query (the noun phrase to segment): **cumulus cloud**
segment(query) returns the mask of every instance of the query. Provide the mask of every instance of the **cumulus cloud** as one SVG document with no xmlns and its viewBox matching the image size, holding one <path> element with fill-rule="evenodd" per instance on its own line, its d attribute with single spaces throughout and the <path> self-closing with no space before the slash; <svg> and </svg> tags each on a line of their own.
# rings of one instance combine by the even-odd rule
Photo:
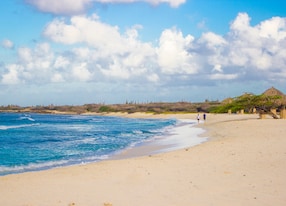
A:
<svg viewBox="0 0 286 206">
<path fill-rule="evenodd" d="M 58 73 L 55 73 L 51 78 L 51 82 L 54 83 L 61 83 L 66 81 L 64 80 L 62 74 Z"/>
<path fill-rule="evenodd" d="M 182 32 L 175 29 L 168 29 L 163 31 L 159 41 L 159 46 L 157 50 L 158 59 L 158 63 L 163 73 L 173 74 L 174 73 L 179 73 L 192 74 L 197 73 L 198 69 L 198 65 L 196 64 L 195 55 L 187 51 L 192 45 L 194 39 L 191 35 L 183 36 Z"/>
<path fill-rule="evenodd" d="M 77 14 L 81 14 L 85 12 L 85 11 L 88 7 L 91 4 L 92 0 L 26 0 L 26 2 L 34 6 L 39 10 L 45 12 L 47 12 L 57 14 L 72 15 Z"/>
<path fill-rule="evenodd" d="M 74 77 L 76 79 L 80 81 L 81 81 L 85 82 L 90 80 L 92 77 L 92 73 L 88 70 L 87 65 L 86 63 L 82 63 L 79 65 L 74 66 L 72 70 L 72 74 Z"/>
<path fill-rule="evenodd" d="M 62 55 L 59 56 L 55 59 L 53 67 L 56 69 L 64 68 L 68 67 L 70 63 L 69 59 L 64 56 L 60 56 Z"/>
<path fill-rule="evenodd" d="M 143 83 L 163 85 L 167 84 L 178 85 L 184 85 L 210 83 L 214 83 L 222 81 L 241 81 L 254 80 L 261 81 L 271 78 L 285 83 L 286 51 L 286 18 L 274 17 L 252 26 L 250 17 L 245 13 L 239 13 L 230 26 L 229 32 L 222 36 L 211 32 L 205 32 L 198 39 L 189 34 L 184 35 L 180 28 L 166 28 L 158 38 L 158 44 L 147 42 L 142 42 L 139 37 L 142 26 L 134 25 L 124 31 L 116 26 L 107 24 L 101 21 L 97 15 L 85 16 L 74 16 L 70 18 L 56 18 L 45 27 L 43 34 L 48 40 L 67 49 L 55 52 L 49 43 L 36 44 L 35 48 L 22 47 L 18 49 L 18 59 L 17 63 L 4 65 L 5 70 L 0 73 L 1 84 L 27 83 L 45 84 L 51 82 L 126 82 L 139 84 Z"/>
<path fill-rule="evenodd" d="M 178 7 L 182 4 L 187 0 L 24 0 L 30 5 L 34 6 L 39 10 L 45 12 L 56 14 L 71 15 L 76 15 L 85 13 L 88 8 L 93 4 L 98 3 L 125 3 L 144 2 L 149 3 L 153 5 L 157 5 L 162 3 L 166 3 L 170 5 L 170 6 L 174 8 Z"/>
<path fill-rule="evenodd" d="M 14 64 L 12 64 L 7 66 L 7 71 L 6 73 L 2 75 L 1 83 L 4 84 L 10 85 L 17 84 L 21 83 L 21 80 L 19 76 L 19 72 L 23 69 L 20 65 Z"/>
<path fill-rule="evenodd" d="M 224 74 L 218 73 L 216 74 L 211 74 L 209 78 L 212 80 L 232 80 L 237 78 L 239 76 L 236 74 Z"/>
<path fill-rule="evenodd" d="M 222 73 L 223 71 L 221 67 L 222 66 L 218 64 L 216 65 L 215 65 L 212 71 Z"/>
<path fill-rule="evenodd" d="M 73 56 L 73 60 L 78 59 L 81 61 L 88 61 L 93 70 L 96 70 L 105 76 L 122 78 L 124 79 L 129 78 L 131 74 L 135 75 L 139 75 L 146 71 L 146 64 L 151 65 L 155 54 L 154 49 L 150 43 L 143 43 L 138 40 L 138 30 L 142 28 L 139 24 L 127 29 L 122 35 L 119 31 L 118 27 L 109 25 L 102 22 L 99 19 L 95 14 L 90 17 L 82 16 L 77 16 L 71 17 L 69 22 L 67 22 L 63 19 L 56 19 L 49 24 L 47 26 L 43 33 L 47 38 L 55 42 L 68 45 L 79 44 L 83 44 L 88 46 L 72 50 Z M 66 58 L 60 57 L 62 58 L 57 59 L 56 65 L 67 64 Z"/>
<path fill-rule="evenodd" d="M 4 39 L 1 44 L 2 46 L 3 47 L 7 49 L 12 49 L 14 47 L 14 43 L 10 40 L 8 39 Z"/>
<path fill-rule="evenodd" d="M 199 46 L 200 50 L 205 49 L 209 51 L 209 52 L 216 53 L 221 52 L 221 48 L 222 49 L 227 46 L 228 43 L 223 37 L 212 32 L 206 32 L 208 33 L 203 33 L 199 40 L 198 41 Z"/>
<path fill-rule="evenodd" d="M 196 53 L 201 56 L 204 55 L 204 61 L 201 62 L 204 66 L 205 73 L 208 73 L 208 69 L 215 74 L 210 74 L 210 78 L 213 80 L 243 79 L 254 78 L 253 74 L 258 73 L 257 78 L 263 77 L 266 79 L 278 70 L 280 70 L 286 66 L 285 57 L 285 48 L 286 38 L 285 34 L 286 28 L 286 18 L 274 17 L 264 21 L 254 26 L 251 25 L 251 19 L 247 13 L 239 13 L 230 26 L 230 30 L 224 37 L 210 32 L 202 34 L 202 36 L 195 41 L 195 45 Z"/>
<path fill-rule="evenodd" d="M 163 3 L 166 3 L 170 5 L 170 6 L 175 8 L 180 6 L 182 4 L 186 2 L 186 0 L 95 0 L 93 1 L 104 3 L 127 3 L 142 2 L 146 2 L 151 4 L 156 5 Z"/>
<path fill-rule="evenodd" d="M 24 47 L 18 49 L 18 63 L 10 64 L 6 65 L 6 72 L 2 76 L 1 82 L 4 84 L 14 84 L 30 82 L 34 83 L 43 84 L 50 82 L 49 75 L 50 77 L 51 62 L 53 58 L 53 54 L 50 49 L 49 45 L 45 43 L 39 44 L 33 49 Z"/>
<path fill-rule="evenodd" d="M 103 50 L 114 50 L 115 52 L 121 50 L 123 51 L 126 47 L 127 39 L 124 39 L 119 32 L 119 27 L 109 25 L 101 22 L 97 17 L 98 16 L 93 15 L 92 17 L 80 16 L 74 16 L 70 18 L 70 22 L 65 22 L 64 19 L 56 19 L 48 24 L 43 34 L 48 38 L 55 42 L 60 43 L 67 44 L 84 43 L 95 48 Z"/>
</svg>

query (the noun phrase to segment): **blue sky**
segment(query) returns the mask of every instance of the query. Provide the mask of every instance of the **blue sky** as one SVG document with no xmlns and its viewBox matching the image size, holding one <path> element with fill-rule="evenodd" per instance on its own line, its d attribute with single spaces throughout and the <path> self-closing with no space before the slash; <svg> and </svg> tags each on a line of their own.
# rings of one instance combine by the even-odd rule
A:
<svg viewBox="0 0 286 206">
<path fill-rule="evenodd" d="M 219 100 L 240 95 L 245 92 L 260 93 L 272 86 L 286 93 L 286 2 L 281 0 L 159 0 L 4 0 L 0 2 L 0 105 L 14 104 L 23 106 L 34 105 L 64 104 L 75 105 L 90 103 L 123 103 L 127 101 L 142 102 L 162 102 Z"/>
</svg>

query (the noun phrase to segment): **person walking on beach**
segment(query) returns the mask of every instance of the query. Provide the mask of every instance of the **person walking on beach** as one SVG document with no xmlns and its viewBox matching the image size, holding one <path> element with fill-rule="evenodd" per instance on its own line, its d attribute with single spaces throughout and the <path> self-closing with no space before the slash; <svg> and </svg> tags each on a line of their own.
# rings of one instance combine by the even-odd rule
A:
<svg viewBox="0 0 286 206">
<path fill-rule="evenodd" d="M 200 120 L 200 114 L 198 112 L 197 118 L 198 124 Z"/>
<path fill-rule="evenodd" d="M 204 113 L 203 116 L 204 121 L 206 121 L 206 113 Z"/>
</svg>

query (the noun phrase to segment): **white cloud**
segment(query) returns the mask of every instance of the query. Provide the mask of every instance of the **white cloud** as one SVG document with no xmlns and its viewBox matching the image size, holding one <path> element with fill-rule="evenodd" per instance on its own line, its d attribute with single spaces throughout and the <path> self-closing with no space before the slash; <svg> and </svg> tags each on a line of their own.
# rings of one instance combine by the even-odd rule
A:
<svg viewBox="0 0 286 206">
<path fill-rule="evenodd" d="M 286 26 L 286 22 L 284 18 L 276 17 L 274 17 L 270 19 L 263 22 L 262 21 L 260 25 L 258 25 L 258 29 L 260 30 L 260 36 L 266 38 L 274 39 L 277 41 L 285 40 L 286 36 L 286 29 L 285 31 Z"/>
<path fill-rule="evenodd" d="M 149 75 L 148 75 L 147 79 L 151 82 L 155 82 L 153 83 L 159 82 L 160 79 L 158 75 L 154 73 Z"/>
<path fill-rule="evenodd" d="M 205 64 L 202 62 L 204 62 L 213 66 L 224 64 L 222 63 L 225 62 L 225 57 L 220 55 L 225 52 L 225 49 L 229 47 L 229 42 L 223 37 L 212 32 L 206 32 L 208 33 L 203 33 L 201 37 L 196 41 L 196 45 L 195 46 L 197 53 L 199 53 L 201 57 L 205 58 L 204 59 L 200 64 Z"/>
<path fill-rule="evenodd" d="M 59 73 L 55 73 L 51 78 L 51 82 L 54 83 L 58 83 L 65 82 L 65 81 L 61 74 Z"/>
<path fill-rule="evenodd" d="M 231 30 L 236 31 L 248 31 L 250 28 L 250 22 L 251 18 L 249 17 L 247 13 L 239 13 L 235 20 L 232 22 L 231 27 L 230 25 Z"/>
<path fill-rule="evenodd" d="M 182 32 L 175 29 L 167 29 L 163 31 L 159 41 L 159 46 L 157 50 L 158 59 L 158 63 L 163 73 L 171 74 L 180 73 L 192 74 L 197 73 L 199 69 L 193 54 L 189 53 L 188 50 L 192 45 L 194 38 L 190 35 L 183 37 Z"/>
<path fill-rule="evenodd" d="M 80 32 L 77 28 L 72 25 L 66 25 L 64 21 L 59 19 L 55 19 L 53 22 L 49 23 L 47 27 L 44 32 L 44 35 L 48 38 L 49 38 L 55 42 L 67 44 L 73 44 L 82 41 L 80 34 Z"/>
<path fill-rule="evenodd" d="M 91 4 L 92 0 L 26 0 L 26 2 L 34 6 L 41 11 L 46 12 L 57 14 L 63 14 L 68 15 L 81 14 L 85 12 L 85 11 L 88 7 Z"/>
<path fill-rule="evenodd" d="M 27 69 L 37 69 L 41 70 L 42 69 L 46 69 L 50 68 L 50 63 L 53 58 L 53 55 L 49 45 L 50 44 L 44 43 L 37 45 L 33 51 L 32 49 L 25 47 L 19 48 L 18 52 L 19 60 L 23 66 L 24 64 Z"/>
<path fill-rule="evenodd" d="M 39 44 L 33 49 L 25 47 L 18 48 L 18 63 L 11 64 L 5 65 L 7 72 L 2 75 L 2 83 L 8 84 L 29 83 L 33 83 L 44 84 L 50 82 L 49 78 L 52 74 L 51 70 L 52 64 L 54 57 L 52 52 L 48 44 L 44 43 L 43 44 Z"/>
<path fill-rule="evenodd" d="M 28 3 L 34 6 L 39 10 L 45 12 L 56 14 L 72 15 L 76 15 L 85 13 L 86 11 L 92 4 L 97 3 L 125 3 L 144 2 L 149 3 L 153 5 L 157 5 L 162 3 L 166 3 L 170 5 L 171 7 L 176 8 L 185 3 L 187 1 L 185 0 L 24 0 Z"/>
<path fill-rule="evenodd" d="M 76 48 L 72 50 L 76 57 L 76 58 L 84 60 L 84 59 L 88 60 L 89 59 L 91 54 L 91 50 L 89 48 L 83 47 L 79 47 L 81 48 Z"/>
<path fill-rule="evenodd" d="M 224 74 L 218 73 L 216 74 L 211 74 L 210 77 L 211 80 L 232 80 L 237 78 L 239 76 L 236 74 Z"/>
<path fill-rule="evenodd" d="M 77 61 L 75 60 L 89 62 L 89 67 L 93 67 L 93 70 L 97 70 L 96 73 L 100 72 L 107 76 L 114 78 L 118 77 L 123 79 L 128 78 L 132 75 L 138 75 L 144 73 L 146 70 L 146 64 L 151 65 L 154 58 L 155 51 L 150 43 L 143 43 L 138 40 L 138 29 L 143 28 L 139 25 L 136 25 L 128 29 L 122 35 L 119 31 L 118 27 L 102 23 L 96 15 L 92 15 L 91 17 L 77 16 L 72 17 L 68 23 L 63 19 L 56 19 L 48 25 L 44 31 L 45 36 L 55 42 L 70 45 L 82 43 L 88 47 L 84 47 L 72 49 L 73 56 L 72 62 Z M 57 60 L 57 65 L 61 64 L 63 58 Z M 101 65 L 95 67 L 94 65 Z"/>
<path fill-rule="evenodd" d="M 227 44 L 227 42 L 223 37 L 212 32 L 206 32 L 208 33 L 203 33 L 201 38 L 200 38 L 198 42 L 205 45 L 209 48 L 213 48 L 226 46 Z"/>
<path fill-rule="evenodd" d="M 55 50 L 47 43 L 36 44 L 35 48 L 21 47 L 17 50 L 18 54 L 18 61 L 13 64 L 2 64 L 3 69 L 0 74 L 1 84 L 15 84 L 26 83 L 47 84 L 51 82 L 64 82 L 68 83 L 83 82 L 107 83 L 114 82 L 121 84 L 134 84 L 162 85 L 170 84 L 174 87 L 180 85 L 212 84 L 223 81 L 231 82 L 252 80 L 263 81 L 271 79 L 278 81 L 285 82 L 286 54 L 286 18 L 275 17 L 264 21 L 254 26 L 250 24 L 250 17 L 245 13 L 239 13 L 230 26 L 230 31 L 223 36 L 210 32 L 203 33 L 200 37 L 196 38 L 189 34 L 184 34 L 177 28 L 165 29 L 158 38 L 158 45 L 140 41 L 140 30 L 144 28 L 140 25 L 131 26 L 124 31 L 116 26 L 102 22 L 97 15 L 87 16 L 74 16 L 68 19 L 64 18 L 54 20 L 48 24 L 43 33 L 46 38 L 56 44 L 57 48 L 62 48 Z"/>
<path fill-rule="evenodd" d="M 81 63 L 80 65 L 76 65 L 72 70 L 72 74 L 74 77 L 76 79 L 80 81 L 84 81 L 82 82 L 89 81 L 91 79 L 92 75 L 92 74 L 87 68 L 87 64 L 85 63 Z"/>
<path fill-rule="evenodd" d="M 180 30 L 174 28 L 164 30 L 160 36 L 159 43 L 157 47 L 149 43 L 145 43 L 138 40 L 140 25 L 136 25 L 128 29 L 124 33 L 120 33 L 118 27 L 101 22 L 98 16 L 94 15 L 90 17 L 82 16 L 75 16 L 70 18 L 70 22 L 63 19 L 56 19 L 49 24 L 44 31 L 44 35 L 54 42 L 71 45 L 81 44 L 86 45 L 80 48 L 72 49 L 73 58 L 67 57 L 66 65 L 74 64 L 78 61 L 87 63 L 89 71 L 94 70 L 93 74 L 98 77 L 100 73 L 109 78 L 131 79 L 139 75 L 146 74 L 146 81 L 150 79 L 147 74 L 174 75 L 174 74 L 191 76 L 201 72 L 207 73 L 211 71 L 223 72 L 219 69 L 223 68 L 228 73 L 238 73 L 245 74 L 246 70 L 269 70 L 273 69 L 274 60 L 279 63 L 279 68 L 285 65 L 283 58 L 285 54 L 281 38 L 285 30 L 282 26 L 276 27 L 277 31 L 277 39 L 273 39 L 273 35 L 265 35 L 264 22 L 255 26 L 251 26 L 249 16 L 244 13 L 240 13 L 230 26 L 230 32 L 225 36 L 221 36 L 211 32 L 204 33 L 200 38 L 196 39 L 190 35 L 184 36 Z M 232 79 L 243 75 L 237 75 L 223 79 Z M 266 21 L 278 21 L 275 17 Z M 284 22 L 285 19 L 280 18 L 278 22 Z M 220 64 L 220 68 L 216 66 Z"/>
<path fill-rule="evenodd" d="M 250 17 L 245 13 L 239 13 L 235 20 L 230 24 L 230 31 L 222 40 L 219 36 L 214 42 L 219 42 L 219 44 L 213 44 L 208 35 L 208 39 L 204 34 L 198 42 L 201 44 L 200 48 L 204 47 L 211 51 L 206 58 L 207 58 L 209 64 L 213 67 L 219 63 L 224 68 L 229 70 L 240 70 L 241 73 L 245 72 L 258 72 L 261 70 L 267 72 L 264 74 L 270 73 L 278 68 L 282 68 L 286 66 L 286 62 L 281 59 L 285 55 L 286 29 L 286 18 L 275 17 L 262 22 L 256 26 L 251 26 L 250 21 Z"/>
<path fill-rule="evenodd" d="M 25 47 L 21 48 L 18 50 L 19 59 L 22 63 L 26 64 L 24 63 L 32 62 L 33 58 L 32 60 L 32 52 L 30 48 L 23 48 Z"/>
<path fill-rule="evenodd" d="M 8 66 L 7 69 L 8 70 L 7 73 L 3 74 L 2 77 L 1 83 L 4 84 L 12 85 L 15 84 L 19 84 L 21 81 L 19 77 L 19 70 L 20 72 L 23 68 L 21 66 L 14 64 L 12 64 Z"/>
<path fill-rule="evenodd" d="M 101 71 L 105 76 L 110 77 L 114 77 L 118 79 L 118 78 L 121 79 L 125 79 L 125 80 L 129 78 L 130 77 L 130 73 L 129 70 L 125 69 L 119 62 L 115 61 L 114 62 L 111 66 L 110 64 L 108 69 L 101 69 Z"/>
<path fill-rule="evenodd" d="M 223 72 L 222 67 L 221 65 L 217 64 L 216 64 L 213 69 L 212 71 L 222 73 Z"/>
<path fill-rule="evenodd" d="M 185 0 L 94 0 L 95 2 L 108 3 L 127 3 L 142 2 L 146 2 L 151 4 L 156 5 L 163 3 L 167 3 L 168 4 L 172 7 L 175 8 L 180 6 L 180 5 L 185 3 L 187 1 Z"/>
<path fill-rule="evenodd" d="M 49 24 L 44 31 L 44 36 L 45 36 L 55 42 L 59 43 L 68 44 L 83 43 L 87 44 L 92 47 L 105 51 L 105 50 L 117 52 L 124 52 L 125 49 L 128 42 L 122 37 L 118 30 L 118 27 L 109 25 L 101 22 L 97 18 L 91 17 L 79 16 L 75 16 L 70 18 L 70 24 L 66 23 L 63 19 L 56 19 Z"/>
<path fill-rule="evenodd" d="M 55 69 L 64 68 L 68 67 L 69 63 L 70 65 L 69 59 L 63 56 L 59 56 L 55 59 L 54 66 Z"/>
<path fill-rule="evenodd" d="M 2 47 L 6 48 L 7 49 L 12 49 L 14 47 L 14 43 L 10 40 L 8 39 L 4 39 L 2 42 Z"/>
</svg>

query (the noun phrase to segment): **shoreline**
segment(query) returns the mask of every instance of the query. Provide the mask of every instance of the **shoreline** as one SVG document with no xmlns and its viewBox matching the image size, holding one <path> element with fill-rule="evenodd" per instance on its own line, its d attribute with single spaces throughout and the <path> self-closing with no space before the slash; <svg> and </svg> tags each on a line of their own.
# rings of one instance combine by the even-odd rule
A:
<svg viewBox="0 0 286 206">
<path fill-rule="evenodd" d="M 187 118 L 183 119 L 177 119 L 178 123 L 174 128 L 169 129 L 164 136 L 153 137 L 144 142 L 130 147 L 123 150 L 111 156 L 108 160 L 112 160 L 132 158 L 144 156 L 150 156 L 159 154 L 183 149 L 190 148 L 208 141 L 208 137 L 202 135 L 207 131 L 197 126 L 196 120 L 191 120 Z M 170 118 L 169 116 L 164 118 Z"/>
<path fill-rule="evenodd" d="M 197 136 L 203 131 L 202 129 L 198 132 L 199 129 L 195 127 L 196 120 L 190 119 L 190 115 L 193 116 L 193 114 L 180 114 L 180 119 L 178 119 L 178 114 L 162 114 L 142 113 L 139 112 L 130 114 L 124 113 L 108 113 L 104 115 L 105 116 L 140 119 L 167 119 L 177 122 L 173 125 L 169 126 L 165 128 L 163 134 L 159 134 L 157 135 L 133 144 L 123 149 L 115 151 L 111 153 L 100 156 L 94 161 L 72 161 L 64 163 L 61 160 L 52 162 L 42 163 L 42 166 L 37 166 L 37 164 L 30 164 L 24 166 L 20 165 L 14 168 L 5 167 L 1 168 L 1 172 L 0 176 L 5 176 L 13 174 L 20 174 L 30 172 L 38 172 L 58 168 L 62 168 L 71 166 L 75 166 L 83 164 L 90 164 L 110 160 L 131 158 L 143 156 L 153 155 L 157 154 L 176 150 L 202 143 L 202 142 L 206 141 L 206 138 L 202 138 Z M 103 116 L 95 113 L 88 113 L 87 116 Z M 189 139 L 188 136 L 191 136 L 192 141 L 186 141 L 186 139 Z M 189 135 L 187 136 L 182 133 L 187 132 Z M 188 127 L 186 132 L 186 125 Z"/>
<path fill-rule="evenodd" d="M 21 205 L 28 206 L 39 205 L 43 206 L 58 205 L 110 206 L 147 205 L 171 206 L 176 205 L 213 205 L 217 206 L 236 205 L 286 205 L 286 199 L 285 195 L 286 189 L 286 152 L 285 148 L 286 120 L 265 119 L 260 120 L 257 115 L 219 115 L 207 115 L 207 122 L 197 125 L 207 130 L 202 136 L 210 137 L 207 142 L 192 147 L 169 152 L 146 156 L 135 157 L 126 159 L 110 160 L 83 165 L 72 166 L 42 171 L 4 176 L 0 177 L 0 191 L 1 195 L 0 200 L 1 205 Z M 185 118 L 194 118 L 195 114 L 184 115 Z"/>
</svg>

